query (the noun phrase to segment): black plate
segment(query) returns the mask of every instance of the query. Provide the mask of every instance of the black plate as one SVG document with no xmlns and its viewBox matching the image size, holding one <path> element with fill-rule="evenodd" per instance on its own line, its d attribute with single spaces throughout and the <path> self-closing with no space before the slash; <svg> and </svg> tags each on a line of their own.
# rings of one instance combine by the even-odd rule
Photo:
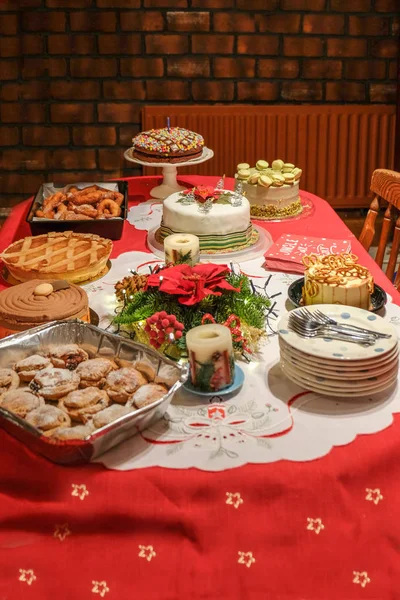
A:
<svg viewBox="0 0 400 600">
<path fill-rule="evenodd" d="M 302 306 L 302 291 L 304 284 L 304 277 L 298 279 L 291 284 L 288 289 L 288 296 L 291 302 L 297 307 Z M 374 291 L 371 297 L 371 312 L 376 312 L 385 306 L 387 302 L 387 296 L 385 291 L 379 286 L 375 284 L 374 287 Z"/>
</svg>

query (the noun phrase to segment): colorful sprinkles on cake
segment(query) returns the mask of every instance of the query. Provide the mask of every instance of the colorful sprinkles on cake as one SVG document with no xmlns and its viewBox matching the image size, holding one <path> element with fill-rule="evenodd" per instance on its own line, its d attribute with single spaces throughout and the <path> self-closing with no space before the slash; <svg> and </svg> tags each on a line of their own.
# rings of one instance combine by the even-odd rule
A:
<svg viewBox="0 0 400 600">
<path fill-rule="evenodd" d="M 139 134 L 134 137 L 132 141 L 133 148 L 156 153 L 163 154 L 167 156 L 174 153 L 183 152 L 187 152 L 191 150 L 200 149 L 204 146 L 204 140 L 201 135 L 183 128 L 167 127 L 160 129 L 153 129 Z"/>
</svg>

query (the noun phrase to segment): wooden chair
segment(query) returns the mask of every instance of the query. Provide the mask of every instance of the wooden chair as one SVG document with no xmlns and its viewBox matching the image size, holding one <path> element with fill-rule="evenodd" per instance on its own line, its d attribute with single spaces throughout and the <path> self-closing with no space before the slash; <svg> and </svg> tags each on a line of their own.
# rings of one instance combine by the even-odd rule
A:
<svg viewBox="0 0 400 600">
<path fill-rule="evenodd" d="M 396 267 L 400 245 L 400 173 L 394 171 L 383 169 L 378 169 L 373 172 L 370 189 L 374 194 L 359 240 L 365 249 L 369 250 L 375 235 L 375 224 L 377 216 L 381 208 L 382 200 L 387 203 L 377 252 L 375 260 L 378 265 L 382 267 L 386 247 L 395 221 L 393 240 L 388 265 L 386 271 L 387 276 L 392 282 Z M 400 287 L 400 268 L 398 268 L 396 278 L 394 284 L 398 290 Z"/>
</svg>

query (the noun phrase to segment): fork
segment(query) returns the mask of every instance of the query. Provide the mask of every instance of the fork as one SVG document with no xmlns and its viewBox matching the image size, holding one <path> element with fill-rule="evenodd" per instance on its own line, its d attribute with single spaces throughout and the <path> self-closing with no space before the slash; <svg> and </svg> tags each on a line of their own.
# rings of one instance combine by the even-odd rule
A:
<svg viewBox="0 0 400 600">
<path fill-rule="evenodd" d="M 301 337 L 306 338 L 320 337 L 360 344 L 364 346 L 370 346 L 375 344 L 376 338 L 362 334 L 333 331 L 327 326 L 321 324 L 313 325 L 301 319 L 295 315 L 291 314 L 289 317 L 288 328 L 296 333 Z"/>
<path fill-rule="evenodd" d="M 326 323 L 322 323 L 313 319 L 304 316 L 296 312 L 292 312 L 291 315 L 292 319 L 296 320 L 302 327 L 307 329 L 311 331 L 316 330 L 323 330 L 332 331 L 339 334 L 357 339 L 369 341 L 376 341 L 376 337 L 367 333 L 357 331 L 349 330 L 343 330 L 339 329 L 335 326 Z"/>
<path fill-rule="evenodd" d="M 324 324 L 335 326 L 339 329 L 344 330 L 349 330 L 353 331 L 367 334 L 372 335 L 377 338 L 388 339 L 392 337 L 391 335 L 379 333 L 380 332 L 375 331 L 349 324 L 339 323 L 330 317 L 321 312 L 318 308 L 312 312 L 306 308 L 302 308 L 299 312 L 305 318 Z"/>
</svg>

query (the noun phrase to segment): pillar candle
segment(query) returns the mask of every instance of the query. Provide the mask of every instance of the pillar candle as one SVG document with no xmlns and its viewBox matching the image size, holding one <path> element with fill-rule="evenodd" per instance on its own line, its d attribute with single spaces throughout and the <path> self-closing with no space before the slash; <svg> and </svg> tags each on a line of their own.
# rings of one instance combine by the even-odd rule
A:
<svg viewBox="0 0 400 600">
<path fill-rule="evenodd" d="M 199 262 L 199 238 L 194 235 L 181 233 L 183 234 L 174 234 L 167 236 L 164 240 L 164 244 L 165 260 L 166 264 L 172 263 L 173 264 L 180 264 L 185 263 L 193 266 Z"/>
<path fill-rule="evenodd" d="M 217 324 L 206 324 L 194 328 L 189 331 L 186 336 L 186 343 L 188 352 L 190 367 L 190 374 L 192 385 L 202 391 L 208 392 L 217 391 L 227 387 L 233 383 L 234 375 L 234 360 L 231 333 L 229 328 L 223 325 Z"/>
</svg>

